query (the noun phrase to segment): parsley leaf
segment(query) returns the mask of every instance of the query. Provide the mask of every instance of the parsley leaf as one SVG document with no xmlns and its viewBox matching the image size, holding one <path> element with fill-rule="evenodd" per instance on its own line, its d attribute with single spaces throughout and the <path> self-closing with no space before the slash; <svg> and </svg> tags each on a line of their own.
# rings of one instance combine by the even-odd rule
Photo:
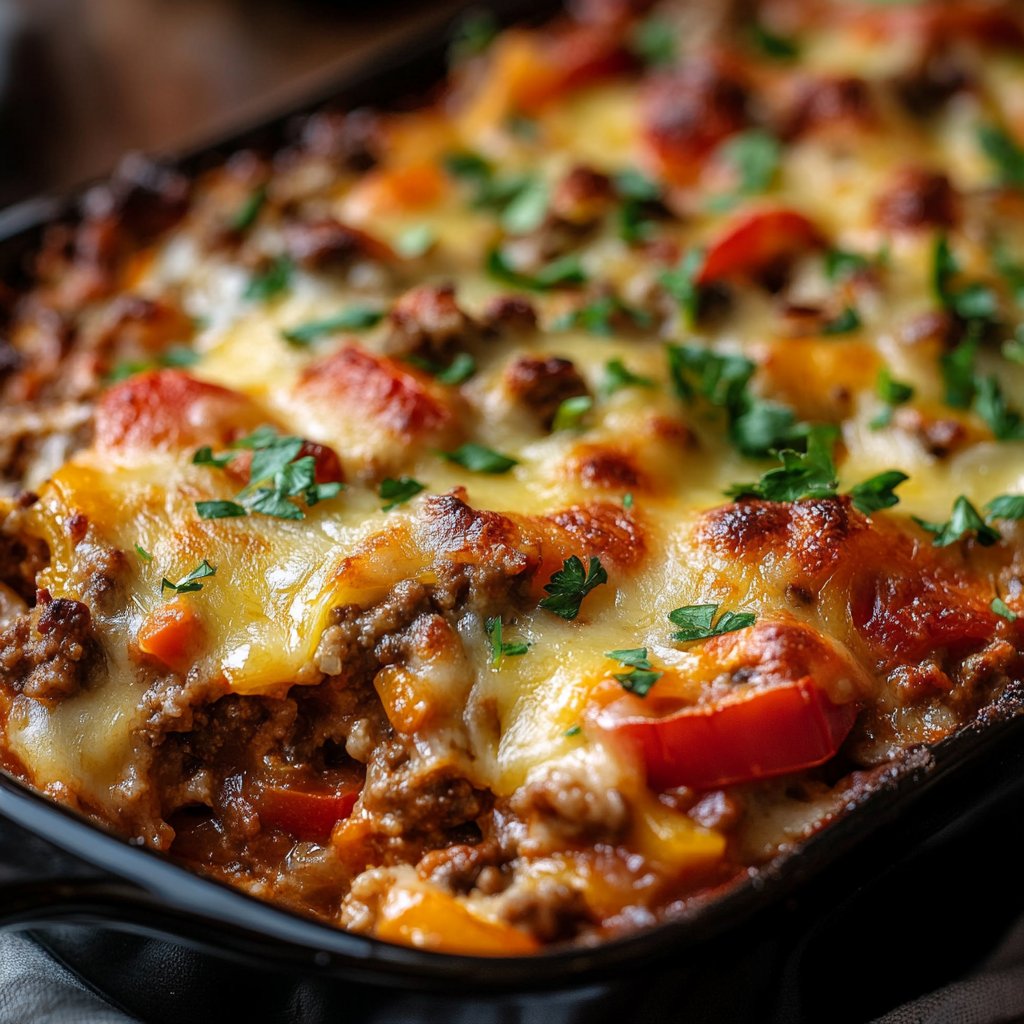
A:
<svg viewBox="0 0 1024 1024">
<path fill-rule="evenodd" d="M 136 543 L 135 546 L 135 550 L 140 559 L 146 562 L 152 562 L 153 558 L 153 555 L 143 548 L 140 544 Z"/>
<path fill-rule="evenodd" d="M 540 226 L 546 215 L 550 199 L 550 187 L 547 182 L 535 175 L 521 174 L 497 174 L 491 164 L 476 153 L 467 152 L 450 154 L 444 158 L 444 165 L 449 174 L 464 181 L 474 190 L 473 207 L 496 212 L 505 231 L 514 234 L 525 234 Z"/>
<path fill-rule="evenodd" d="M 139 373 L 158 368 L 186 368 L 194 365 L 201 360 L 201 355 L 193 349 L 180 345 L 176 345 L 168 349 L 154 360 L 150 361 L 123 361 L 118 363 L 105 378 L 108 383 L 115 383 L 126 379 Z"/>
<path fill-rule="evenodd" d="M 778 140 L 773 136 L 759 129 L 754 129 L 729 137 L 718 148 L 716 155 L 730 168 L 736 179 L 736 185 L 731 192 L 712 197 L 709 204 L 712 209 L 720 210 L 731 208 L 739 197 L 760 194 L 769 189 L 779 167 L 782 149 Z"/>
<path fill-rule="evenodd" d="M 579 557 L 573 555 L 564 561 L 562 569 L 555 572 L 543 589 L 550 595 L 539 602 L 539 606 L 548 610 L 568 621 L 572 621 L 578 616 L 583 599 L 596 587 L 608 582 L 607 572 L 597 557 L 591 556 L 586 570 Z"/>
<path fill-rule="evenodd" d="M 914 394 L 914 390 L 912 386 L 893 378 L 887 367 L 883 367 L 879 370 L 876 380 L 876 393 L 883 402 L 885 407 L 871 420 L 870 426 L 875 430 L 888 425 L 891 421 L 894 409 L 910 400 Z"/>
<path fill-rule="evenodd" d="M 509 201 L 501 214 L 501 224 L 506 231 L 512 234 L 525 234 L 537 228 L 543 221 L 546 215 L 550 200 L 550 189 L 547 183 L 541 179 L 532 177 L 526 179 L 521 187 Z"/>
<path fill-rule="evenodd" d="M 997 596 L 991 601 L 990 608 L 997 615 L 1012 623 L 1016 621 L 1018 617 L 1017 613 L 1011 610 L 1004 600 Z"/>
<path fill-rule="evenodd" d="M 785 448 L 776 454 L 782 465 L 766 472 L 757 482 L 735 485 L 725 493 L 732 497 L 758 497 L 769 501 L 789 502 L 810 498 L 821 498 L 835 496 L 838 484 L 835 467 L 831 454 L 837 435 L 836 427 L 820 425 L 808 429 L 806 454 Z"/>
<path fill-rule="evenodd" d="M 560 287 L 584 284 L 587 279 L 577 254 L 569 254 L 554 260 L 547 264 L 534 274 L 527 274 L 514 268 L 500 249 L 494 249 L 488 254 L 486 268 L 488 273 L 497 280 L 528 290 L 545 291 Z"/>
<path fill-rule="evenodd" d="M 388 512 L 408 501 L 416 495 L 425 490 L 425 485 L 413 478 L 406 476 L 398 478 L 385 478 L 380 484 L 378 494 L 381 499 L 386 502 L 382 507 L 382 511 Z"/>
<path fill-rule="evenodd" d="M 301 324 L 293 328 L 281 330 L 282 337 L 291 344 L 298 346 L 305 346 L 322 337 L 342 331 L 367 329 L 376 326 L 383 318 L 385 314 L 381 310 L 366 306 L 353 306 L 330 317 Z"/>
<path fill-rule="evenodd" d="M 998 301 L 995 292 L 989 287 L 979 282 L 970 282 L 959 288 L 954 288 L 953 280 L 960 272 L 960 266 L 951 249 L 946 235 L 942 234 L 935 241 L 932 258 L 932 286 L 937 299 L 944 308 L 949 309 L 964 320 L 984 320 L 994 318 L 998 311 Z"/>
<path fill-rule="evenodd" d="M 652 321 L 651 315 L 644 310 L 629 306 L 616 296 L 604 293 L 585 305 L 570 311 L 557 319 L 551 326 L 556 330 L 566 330 L 574 327 L 578 327 L 592 334 L 603 336 L 612 336 L 615 332 L 613 317 L 618 314 L 631 320 L 640 328 L 650 328 Z"/>
<path fill-rule="evenodd" d="M 252 433 L 233 442 L 231 448 L 252 450 L 248 482 L 234 501 L 196 501 L 197 513 L 204 519 L 236 517 L 255 512 L 283 519 L 304 519 L 304 512 L 290 499 L 301 498 L 309 507 L 337 495 L 344 487 L 340 482 L 316 483 L 316 459 L 310 455 L 299 457 L 305 441 L 299 437 L 278 435 L 272 427 L 262 427 Z M 192 459 L 194 464 L 223 468 L 234 455 L 215 456 L 208 446 L 197 450 Z"/>
<path fill-rule="evenodd" d="M 621 360 L 615 359 L 607 362 L 604 368 L 604 376 L 599 387 L 601 394 L 607 397 L 622 389 L 632 386 L 646 388 L 655 388 L 655 383 L 651 378 L 635 374 L 627 368 Z"/>
<path fill-rule="evenodd" d="M 204 559 L 201 563 L 184 578 L 181 582 L 176 584 L 164 577 L 161 582 L 161 592 L 169 590 L 179 594 L 200 591 L 204 585 L 199 580 L 214 576 L 217 572 L 217 568 Z"/>
<path fill-rule="evenodd" d="M 243 294 L 243 298 L 250 301 L 265 302 L 287 290 L 290 286 L 295 265 L 287 255 L 279 255 L 273 259 L 267 267 L 251 277 Z"/>
<path fill-rule="evenodd" d="M 469 379 L 476 371 L 477 367 L 475 359 L 469 353 L 459 352 L 448 366 L 444 367 L 432 360 L 413 354 L 409 354 L 403 357 L 406 362 L 436 377 L 439 382 L 447 385 L 454 386 L 462 383 Z"/>
<path fill-rule="evenodd" d="M 652 666 L 647 657 L 647 648 L 607 651 L 605 656 L 619 662 L 624 666 L 631 668 L 631 672 L 615 673 L 614 677 L 624 689 L 642 698 L 646 696 L 656 681 L 662 677 L 663 671 L 652 670 Z"/>
<path fill-rule="evenodd" d="M 645 240 L 651 236 L 653 225 L 651 214 L 662 200 L 663 192 L 660 185 L 634 168 L 625 168 L 617 173 L 613 179 L 616 191 L 622 202 L 618 214 L 618 228 L 620 237 L 628 243 L 633 244 Z"/>
<path fill-rule="evenodd" d="M 729 354 L 719 354 L 700 346 L 684 346 L 669 344 L 667 350 L 671 381 L 678 397 L 690 402 L 697 396 L 707 399 L 711 404 L 728 409 L 736 408 L 755 368 L 755 364 L 744 356 Z"/>
<path fill-rule="evenodd" d="M 761 24 L 756 22 L 751 27 L 751 38 L 754 45 L 765 55 L 777 60 L 791 60 L 799 56 L 799 46 L 791 39 L 774 33 Z"/>
<path fill-rule="evenodd" d="M 486 631 L 489 638 L 492 652 L 491 664 L 492 668 L 498 668 L 505 656 L 521 656 L 529 652 L 529 644 L 522 642 L 503 642 L 503 626 L 501 616 L 486 619 Z"/>
<path fill-rule="evenodd" d="M 627 41 L 628 49 L 647 67 L 665 67 L 674 63 L 677 56 L 676 28 L 668 20 L 655 16 L 650 16 L 634 26 Z"/>
<path fill-rule="evenodd" d="M 858 253 L 837 249 L 831 249 L 826 252 L 824 258 L 824 272 L 830 282 L 835 282 L 847 279 L 870 266 L 871 261 L 866 257 Z"/>
<path fill-rule="evenodd" d="M 730 429 L 730 439 L 740 453 L 750 457 L 763 457 L 780 447 L 793 445 L 804 440 L 810 427 L 806 424 L 798 422 L 792 409 L 775 402 L 758 399 L 745 392 L 736 409 L 732 411 L 733 420 Z"/>
<path fill-rule="evenodd" d="M 859 511 L 869 516 L 872 512 L 892 507 L 899 503 L 899 498 L 894 492 L 895 488 L 910 478 L 902 471 L 890 470 L 876 475 L 854 486 L 849 492 L 854 506 Z"/>
<path fill-rule="evenodd" d="M 579 724 L 575 724 L 564 731 L 564 737 L 569 738 L 576 737 L 582 733 L 582 728 Z"/>
<path fill-rule="evenodd" d="M 979 126 L 977 130 L 977 139 L 981 149 L 995 167 L 1001 184 L 1016 186 L 1024 186 L 1024 151 L 1010 135 L 995 125 L 988 124 Z"/>
<path fill-rule="evenodd" d="M 701 290 L 697 281 L 705 262 L 705 250 L 695 247 L 684 254 L 677 266 L 660 274 L 659 281 L 671 297 L 675 299 L 683 315 L 684 323 L 691 327 L 697 320 L 701 295 Z"/>
<path fill-rule="evenodd" d="M 1001 537 L 1000 533 L 986 523 L 976 508 L 963 494 L 954 501 L 950 519 L 945 522 L 929 522 L 914 516 L 913 520 L 926 531 L 933 534 L 933 546 L 938 547 L 948 546 L 973 533 L 981 546 L 990 546 L 996 543 Z"/>
<path fill-rule="evenodd" d="M 267 194 L 266 185 L 261 185 L 252 192 L 228 221 L 228 229 L 239 234 L 245 232 L 252 227 L 266 202 Z"/>
<path fill-rule="evenodd" d="M 582 419 L 593 407 L 593 399 L 587 395 L 581 395 L 568 398 L 562 401 L 556 411 L 551 428 L 553 432 L 579 428 L 582 424 Z"/>
<path fill-rule="evenodd" d="M 214 501 L 196 501 L 195 506 L 199 517 L 203 519 L 215 519 L 246 516 L 248 514 L 245 507 L 234 502 L 212 500 Z"/>
<path fill-rule="evenodd" d="M 974 378 L 975 391 L 974 410 L 991 429 L 995 438 L 1002 441 L 1013 440 L 1024 440 L 1024 419 L 1019 412 L 1010 409 L 997 378 L 992 376 Z"/>
<path fill-rule="evenodd" d="M 986 504 L 985 508 L 988 519 L 1020 520 L 1024 519 L 1024 495 L 1011 495 L 1007 494 L 998 496 Z"/>
<path fill-rule="evenodd" d="M 748 627 L 754 624 L 756 617 L 753 613 L 724 612 L 715 620 L 719 608 L 718 604 L 684 606 L 673 610 L 668 615 L 669 620 L 681 629 L 672 634 L 672 639 L 681 642 L 689 642 L 706 639 Z"/>
<path fill-rule="evenodd" d="M 858 330 L 863 324 L 857 311 L 853 307 L 847 306 L 839 315 L 824 324 L 822 334 L 831 336 L 848 333 Z"/>
<path fill-rule="evenodd" d="M 492 474 L 503 474 L 518 464 L 517 460 L 474 442 L 467 442 L 454 451 L 438 453 L 445 459 L 471 471 Z"/>
<path fill-rule="evenodd" d="M 408 259 L 420 257 L 430 250 L 436 241 L 436 235 L 434 230 L 429 224 L 419 224 L 405 229 L 398 235 L 394 242 L 394 247 L 399 254 Z"/>
<path fill-rule="evenodd" d="M 955 408 L 968 408 L 975 394 L 975 361 L 980 339 L 979 331 L 975 330 L 969 332 L 952 350 L 941 357 L 940 366 L 945 390 L 944 399 L 947 404 Z"/>
</svg>

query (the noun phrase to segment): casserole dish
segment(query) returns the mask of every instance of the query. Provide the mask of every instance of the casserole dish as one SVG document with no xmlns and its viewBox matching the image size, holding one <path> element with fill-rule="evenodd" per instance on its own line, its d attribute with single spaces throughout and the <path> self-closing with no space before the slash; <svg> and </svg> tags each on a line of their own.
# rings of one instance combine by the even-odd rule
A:
<svg viewBox="0 0 1024 1024">
<path fill-rule="evenodd" d="M 777 900 L 798 877 L 814 870 L 817 858 L 830 859 L 867 828 L 868 813 L 878 826 L 907 802 L 925 805 L 930 779 L 948 780 L 959 762 L 965 775 L 975 753 L 983 760 L 1002 751 L 1018 711 L 1013 680 L 1007 680 L 974 710 L 978 725 L 963 725 L 955 736 L 937 745 L 933 754 L 915 748 L 878 764 L 845 792 L 846 809 L 826 831 L 808 838 L 795 850 L 786 848 L 760 866 L 712 891 L 714 899 L 695 899 L 677 914 L 678 920 L 628 938 L 616 938 L 598 948 L 548 953 L 527 963 L 499 958 L 486 966 L 457 957 L 440 958 L 397 949 L 385 953 L 373 943 L 348 936 L 327 939 L 319 928 L 316 937 L 280 911 L 255 910 L 239 897 L 191 880 L 185 883 L 174 870 L 140 855 L 137 870 L 113 851 L 117 848 L 98 839 L 94 859 L 108 866 L 117 861 L 117 873 L 153 884 L 160 878 L 159 901 L 149 904 L 137 893 L 127 900 L 105 881 L 94 887 L 124 917 L 132 916 L 131 906 L 142 903 L 151 922 L 160 921 L 162 929 L 187 933 L 195 941 L 198 930 L 191 914 L 201 906 L 218 905 L 217 923 L 206 921 L 220 945 L 252 950 L 252 922 L 259 920 L 258 930 L 282 939 L 291 936 L 292 945 L 273 948 L 280 961 L 294 955 L 300 963 L 316 947 L 318 954 L 335 948 L 347 958 L 342 975 L 361 976 L 356 962 L 364 957 L 374 961 L 374 971 L 398 972 L 412 984 L 427 986 L 436 978 L 456 979 L 461 987 L 472 985 L 471 977 L 480 975 L 489 991 L 517 988 L 527 983 L 565 989 L 568 983 L 586 994 L 573 996 L 608 1006 L 608 988 L 589 988 L 593 978 L 617 962 L 654 956 L 651 943 L 665 943 L 665 955 L 682 952 L 689 942 L 710 940 L 702 956 L 710 956 L 715 932 L 733 919 L 753 913 L 766 885 Z M 61 814 L 40 817 L 39 807 L 12 788 L 5 790 L 7 813 L 32 824 L 33 830 L 44 835 L 49 827 L 65 845 L 89 844 L 80 830 L 72 839 L 57 823 L 74 829 Z M 648 762 L 650 776 L 669 770 Z M 682 981 L 677 970 L 668 983 L 677 986 Z M 690 976 L 686 987 L 692 992 L 699 988 Z M 303 939 L 308 935 L 311 940 L 302 953 Z M 550 994 L 541 1006 L 552 1006 Z M 241 934 L 229 926 L 242 924 Z"/>
</svg>

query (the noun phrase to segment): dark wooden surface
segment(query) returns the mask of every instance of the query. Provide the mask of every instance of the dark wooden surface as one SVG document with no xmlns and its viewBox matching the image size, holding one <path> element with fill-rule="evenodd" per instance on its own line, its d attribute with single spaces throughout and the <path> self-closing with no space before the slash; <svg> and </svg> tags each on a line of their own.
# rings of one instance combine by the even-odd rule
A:
<svg viewBox="0 0 1024 1024">
<path fill-rule="evenodd" d="M 465 6 L 465 0 L 374 0 L 357 4 L 348 0 L 0 0 L 0 207 L 39 193 L 61 190 L 105 172 L 128 150 L 158 151 L 198 142 L 302 98 L 351 62 L 361 60 L 416 28 Z"/>
</svg>

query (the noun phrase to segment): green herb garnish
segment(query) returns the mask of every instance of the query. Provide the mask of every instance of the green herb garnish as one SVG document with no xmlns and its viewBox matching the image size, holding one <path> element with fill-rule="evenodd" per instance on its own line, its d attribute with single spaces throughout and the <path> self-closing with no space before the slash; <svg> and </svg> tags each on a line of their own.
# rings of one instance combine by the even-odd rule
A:
<svg viewBox="0 0 1024 1024">
<path fill-rule="evenodd" d="M 319 320 L 307 322 L 281 331 L 282 337 L 291 344 L 298 346 L 306 346 L 322 337 L 348 330 L 362 330 L 374 327 L 382 320 L 385 314 L 381 310 L 366 306 L 352 306 L 332 316 Z"/>
<path fill-rule="evenodd" d="M 503 474 L 518 464 L 517 460 L 474 442 L 468 442 L 453 451 L 438 453 L 446 460 L 471 471 L 492 474 Z"/>
<path fill-rule="evenodd" d="M 873 512 L 892 507 L 899 503 L 899 498 L 894 492 L 895 488 L 910 478 L 902 471 L 890 470 L 876 475 L 854 486 L 849 492 L 855 509 L 868 516 Z"/>
<path fill-rule="evenodd" d="M 731 497 L 755 497 L 778 502 L 791 502 L 811 498 L 833 497 L 837 492 L 838 482 L 831 452 L 839 432 L 833 426 L 813 426 L 807 432 L 807 451 L 803 453 L 790 449 L 781 450 L 776 454 L 782 465 L 763 474 L 758 482 L 735 485 L 726 492 Z"/>
<path fill-rule="evenodd" d="M 883 367 L 879 370 L 876 382 L 876 393 L 884 404 L 883 408 L 871 421 L 870 426 L 874 429 L 879 429 L 890 424 L 895 408 L 907 402 L 913 397 L 914 391 L 912 386 L 893 378 L 887 367 Z"/>
<path fill-rule="evenodd" d="M 643 310 L 627 305 L 615 295 L 606 294 L 597 297 L 585 305 L 570 311 L 557 319 L 551 326 L 556 330 L 567 330 L 575 327 L 600 336 L 612 336 L 615 332 L 613 318 L 618 314 L 631 320 L 640 328 L 650 328 L 652 321 L 651 315 Z"/>
<path fill-rule="evenodd" d="M 241 234 L 249 230 L 253 225 L 266 202 L 267 190 L 265 185 L 261 185 L 252 192 L 228 221 L 228 226 L 231 231 Z"/>
<path fill-rule="evenodd" d="M 716 154 L 732 171 L 737 183 L 731 192 L 712 197 L 708 205 L 713 209 L 719 210 L 731 208 L 740 197 L 761 194 L 769 189 L 777 172 L 780 162 L 782 147 L 775 137 L 759 129 L 753 129 L 727 138 L 719 147 Z"/>
<path fill-rule="evenodd" d="M 416 495 L 425 490 L 425 485 L 411 477 L 403 476 L 399 478 L 385 478 L 380 484 L 378 494 L 385 503 L 382 507 L 382 511 L 388 512 L 408 501 Z"/>
<path fill-rule="evenodd" d="M 423 255 L 436 243 L 436 233 L 430 225 L 420 224 L 405 229 L 395 238 L 394 246 L 397 252 L 405 258 L 412 259 Z"/>
<path fill-rule="evenodd" d="M 701 295 L 698 279 L 705 262 L 705 253 L 703 249 L 697 248 L 688 251 L 681 259 L 677 266 L 660 274 L 659 281 L 668 293 L 675 299 L 683 315 L 685 326 L 692 326 L 697 320 Z"/>
<path fill-rule="evenodd" d="M 481 9 L 469 11 L 462 15 L 452 32 L 448 50 L 448 59 L 451 64 L 461 63 L 470 58 L 481 55 L 488 49 L 500 31 L 500 26 L 494 14 L 488 10 Z"/>
<path fill-rule="evenodd" d="M 627 368 L 621 360 L 615 359 L 607 362 L 604 368 L 604 376 L 599 387 L 600 393 L 605 396 L 609 396 L 620 390 L 628 387 L 655 388 L 655 383 L 651 378 L 635 374 Z"/>
<path fill-rule="evenodd" d="M 714 621 L 720 607 L 717 603 L 685 606 L 675 609 L 669 613 L 668 619 L 680 629 L 672 635 L 672 639 L 681 642 L 691 642 L 710 638 L 748 627 L 754 624 L 756 617 L 754 613 L 738 612 L 724 612 Z"/>
<path fill-rule="evenodd" d="M 251 277 L 243 294 L 243 298 L 250 301 L 265 302 L 279 295 L 290 287 L 294 270 L 294 263 L 287 255 L 279 255 L 273 259 L 267 267 Z"/>
<path fill-rule="evenodd" d="M 1007 495 L 998 496 L 987 503 L 985 507 L 987 519 L 1020 520 L 1024 519 L 1024 495 Z"/>
<path fill-rule="evenodd" d="M 491 660 L 491 665 L 494 669 L 499 667 L 504 657 L 525 655 L 529 649 L 529 644 L 522 642 L 515 642 L 511 643 L 503 641 L 503 626 L 501 616 L 486 619 L 486 631 L 490 641 L 492 655 Z"/>
<path fill-rule="evenodd" d="M 551 428 L 553 432 L 580 428 L 583 419 L 593 406 L 593 399 L 587 395 L 569 397 L 560 403 L 553 419 Z"/>
<path fill-rule="evenodd" d="M 596 587 L 608 582 L 607 572 L 597 557 L 591 556 L 586 570 L 579 557 L 573 555 L 564 561 L 562 569 L 555 572 L 543 589 L 550 595 L 539 602 L 539 607 L 544 608 L 568 621 L 572 621 L 578 616 L 583 599 Z"/>
<path fill-rule="evenodd" d="M 146 562 L 152 562 L 153 556 L 139 544 L 135 543 L 135 550 L 140 559 Z"/>
<path fill-rule="evenodd" d="M 650 16 L 634 26 L 628 37 L 627 44 L 631 52 L 646 66 L 655 68 L 668 66 L 674 63 L 677 55 L 676 31 L 672 23 L 665 19 L 655 16 Z"/>
<path fill-rule="evenodd" d="M 1001 128 L 990 124 L 978 126 L 977 139 L 982 150 L 995 167 L 1000 184 L 1015 186 L 1024 186 L 1024 152 L 1014 139 Z"/>
<path fill-rule="evenodd" d="M 607 651 L 604 655 L 631 669 L 629 672 L 613 673 L 614 677 L 624 689 L 642 698 L 646 696 L 654 684 L 665 673 L 653 669 L 648 657 L 646 648 Z"/>
<path fill-rule="evenodd" d="M 998 596 L 992 599 L 990 606 L 991 610 L 997 615 L 1012 623 L 1016 621 L 1018 617 L 1017 613 L 1011 610 L 1004 600 Z"/>
<path fill-rule="evenodd" d="M 169 590 L 179 594 L 200 591 L 203 587 L 201 580 L 216 575 L 217 567 L 212 565 L 205 559 L 179 583 L 174 583 L 165 577 L 161 580 L 161 592 Z"/>
<path fill-rule="evenodd" d="M 771 31 L 756 21 L 751 27 L 751 38 L 754 46 L 767 56 L 777 60 L 785 61 L 795 59 L 799 54 L 799 47 L 795 41 Z"/>
<path fill-rule="evenodd" d="M 836 335 L 848 333 L 858 330 L 863 324 L 857 310 L 848 306 L 836 317 L 824 324 L 822 331 L 822 335 Z"/>
<path fill-rule="evenodd" d="M 558 258 L 547 264 L 534 274 L 529 274 L 516 270 L 508 261 L 503 252 L 499 248 L 490 252 L 487 258 L 487 271 L 494 278 L 515 286 L 529 290 L 546 291 L 556 288 L 584 284 L 587 279 L 578 256 L 571 254 Z"/>
<path fill-rule="evenodd" d="M 972 534 L 981 546 L 990 546 L 996 543 L 1001 537 L 1000 533 L 986 523 L 976 508 L 963 494 L 954 501 L 950 519 L 944 522 L 929 522 L 917 517 L 912 517 L 923 529 L 934 535 L 933 547 L 945 547 Z"/>
</svg>

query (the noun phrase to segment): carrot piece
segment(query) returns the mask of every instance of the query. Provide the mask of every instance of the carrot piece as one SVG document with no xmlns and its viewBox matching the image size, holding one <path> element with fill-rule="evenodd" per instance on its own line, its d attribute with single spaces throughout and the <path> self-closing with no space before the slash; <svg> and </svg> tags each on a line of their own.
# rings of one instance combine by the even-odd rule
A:
<svg viewBox="0 0 1024 1024">
<path fill-rule="evenodd" d="M 175 671 L 184 672 L 191 666 L 202 636 L 202 624 L 192 604 L 184 597 L 177 597 L 156 609 L 147 616 L 139 630 L 137 640 L 140 650 L 158 660 Z"/>
</svg>

